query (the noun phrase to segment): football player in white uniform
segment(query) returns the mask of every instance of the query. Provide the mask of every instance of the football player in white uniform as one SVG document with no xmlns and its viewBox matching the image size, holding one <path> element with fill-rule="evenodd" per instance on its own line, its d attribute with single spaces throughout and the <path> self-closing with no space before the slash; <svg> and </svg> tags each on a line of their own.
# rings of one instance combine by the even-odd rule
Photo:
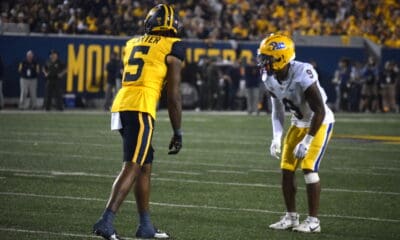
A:
<svg viewBox="0 0 400 240">
<path fill-rule="evenodd" d="M 325 103 L 327 98 L 325 92 L 320 86 L 317 73 L 311 64 L 295 61 L 295 52 L 294 43 L 291 38 L 278 34 L 272 34 L 264 39 L 260 44 L 258 51 L 258 62 L 262 69 L 262 80 L 272 97 L 272 116 L 273 138 L 270 150 L 271 155 L 279 159 L 283 131 L 285 107 L 292 113 L 290 126 L 283 141 L 283 146 L 281 159 L 282 179 L 282 189 L 287 213 L 277 222 L 268 226 L 273 229 L 290 229 L 301 232 L 320 232 L 321 230 L 318 213 L 321 186 L 318 171 L 322 158 L 332 133 L 334 117 L 332 112 Z M 306 185 L 308 201 L 308 217 L 300 224 L 295 202 L 296 189 L 295 172 L 299 165 L 303 171 Z"/>
</svg>

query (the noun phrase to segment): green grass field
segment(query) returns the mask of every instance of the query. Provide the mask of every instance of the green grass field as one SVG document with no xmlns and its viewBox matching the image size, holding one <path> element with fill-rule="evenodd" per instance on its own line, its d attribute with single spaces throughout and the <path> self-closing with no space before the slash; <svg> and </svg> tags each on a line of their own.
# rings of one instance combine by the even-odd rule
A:
<svg viewBox="0 0 400 240">
<path fill-rule="evenodd" d="M 322 188 L 320 214 L 322 234 L 307 235 L 285 231 L 272 231 L 266 227 L 278 219 L 284 210 L 280 187 L 279 161 L 269 156 L 269 146 L 271 139 L 271 122 L 269 116 L 249 116 L 242 114 L 184 112 L 184 147 L 178 156 L 166 155 L 171 132 L 166 112 L 159 112 L 153 143 L 156 150 L 152 188 L 152 218 L 157 227 L 168 231 L 176 239 L 190 240 L 275 239 L 336 239 L 340 240 L 391 239 L 400 239 L 400 115 L 378 114 L 337 114 L 334 134 L 321 165 Z M 109 131 L 109 114 L 100 112 L 70 112 L 56 113 L 0 112 L 0 239 L 92 239 L 91 231 L 92 225 L 100 215 L 108 197 L 112 183 L 121 166 L 121 139 L 117 133 Z M 134 198 L 132 193 L 121 208 L 116 220 L 116 227 L 121 236 L 133 240 L 137 219 Z M 298 210 L 304 220 L 307 210 L 303 176 L 297 172 L 299 189 L 297 197 Z"/>
</svg>

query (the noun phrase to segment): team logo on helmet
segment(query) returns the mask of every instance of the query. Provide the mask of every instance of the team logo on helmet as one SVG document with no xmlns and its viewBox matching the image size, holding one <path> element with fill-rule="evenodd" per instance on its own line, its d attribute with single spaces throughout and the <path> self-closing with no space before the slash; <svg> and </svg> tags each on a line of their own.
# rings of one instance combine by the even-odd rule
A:
<svg viewBox="0 0 400 240">
<path fill-rule="evenodd" d="M 283 49 L 286 47 L 284 43 L 285 42 L 272 42 L 269 44 L 272 48 L 272 50 L 276 50 Z"/>
</svg>

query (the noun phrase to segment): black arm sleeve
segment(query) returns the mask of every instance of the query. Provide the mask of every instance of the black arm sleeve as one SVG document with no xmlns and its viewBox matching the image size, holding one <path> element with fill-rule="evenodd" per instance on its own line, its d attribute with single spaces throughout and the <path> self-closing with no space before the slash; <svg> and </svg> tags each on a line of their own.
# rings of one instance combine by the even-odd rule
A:
<svg viewBox="0 0 400 240">
<path fill-rule="evenodd" d="M 170 55 L 174 56 L 181 60 L 182 61 L 184 61 L 185 57 L 186 48 L 184 43 L 181 41 L 175 41 L 172 46 Z"/>
</svg>

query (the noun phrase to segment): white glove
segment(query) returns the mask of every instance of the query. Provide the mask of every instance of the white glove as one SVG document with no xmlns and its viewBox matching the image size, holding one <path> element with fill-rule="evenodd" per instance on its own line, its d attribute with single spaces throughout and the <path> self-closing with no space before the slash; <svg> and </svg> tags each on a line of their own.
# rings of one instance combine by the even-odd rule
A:
<svg viewBox="0 0 400 240">
<path fill-rule="evenodd" d="M 270 147 L 270 152 L 271 156 L 272 156 L 278 159 L 281 157 L 279 156 L 281 152 L 281 140 L 279 139 L 273 139 Z"/>
<path fill-rule="evenodd" d="M 308 151 L 310 145 L 314 137 L 310 135 L 307 134 L 300 143 L 299 142 L 295 148 L 293 153 L 295 157 L 301 160 L 302 159 L 305 157 Z"/>
</svg>

